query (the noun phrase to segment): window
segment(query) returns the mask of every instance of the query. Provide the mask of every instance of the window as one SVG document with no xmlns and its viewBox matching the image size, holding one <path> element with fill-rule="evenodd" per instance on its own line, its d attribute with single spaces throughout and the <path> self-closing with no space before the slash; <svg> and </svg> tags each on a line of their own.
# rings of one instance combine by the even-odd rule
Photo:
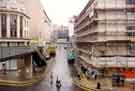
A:
<svg viewBox="0 0 135 91">
<path fill-rule="evenodd" d="M 7 19 L 6 14 L 2 14 L 1 17 L 1 27 L 2 33 L 2 37 L 6 37 L 7 33 Z"/>
<path fill-rule="evenodd" d="M 127 0 L 127 4 L 135 4 L 135 0 Z"/>
<path fill-rule="evenodd" d="M 128 25 L 127 30 L 135 30 L 135 26 L 129 26 Z"/>
<path fill-rule="evenodd" d="M 131 44 L 129 44 L 128 49 L 130 54 L 135 55 L 135 44 L 133 43 Z"/>
<path fill-rule="evenodd" d="M 22 39 L 23 35 L 23 16 L 20 16 L 20 36 Z"/>
<path fill-rule="evenodd" d="M 135 26 L 127 26 L 128 36 L 135 36 Z"/>
<path fill-rule="evenodd" d="M 128 19 L 135 19 L 135 12 L 127 12 Z"/>
<path fill-rule="evenodd" d="M 17 16 L 15 15 L 10 15 L 10 31 L 11 37 L 14 37 L 12 38 L 17 37 Z"/>
</svg>

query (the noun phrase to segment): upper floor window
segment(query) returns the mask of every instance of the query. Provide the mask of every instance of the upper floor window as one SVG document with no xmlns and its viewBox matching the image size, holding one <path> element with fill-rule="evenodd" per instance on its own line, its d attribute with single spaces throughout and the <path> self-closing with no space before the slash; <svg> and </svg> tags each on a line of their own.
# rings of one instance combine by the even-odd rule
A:
<svg viewBox="0 0 135 91">
<path fill-rule="evenodd" d="M 127 4 L 135 4 L 135 0 L 127 0 Z"/>
<path fill-rule="evenodd" d="M 131 43 L 133 44 L 129 44 L 128 47 L 128 48 L 130 55 L 135 55 L 135 43 Z"/>
<path fill-rule="evenodd" d="M 20 16 L 20 36 L 22 39 L 23 35 L 23 16 Z"/>
<path fill-rule="evenodd" d="M 129 26 L 128 25 L 127 30 L 135 30 L 135 26 Z"/>
<path fill-rule="evenodd" d="M 1 32 L 2 36 L 2 37 L 6 37 L 7 33 L 7 18 L 6 14 L 2 14 L 1 17 L 1 30 L 2 34 Z"/>
<path fill-rule="evenodd" d="M 17 37 L 17 16 L 15 15 L 10 15 L 10 33 L 11 37 Z"/>
<path fill-rule="evenodd" d="M 135 19 L 135 12 L 127 12 L 128 19 Z"/>
<path fill-rule="evenodd" d="M 128 33 L 127 31 L 128 36 L 135 36 L 135 26 L 131 25 L 133 26 L 127 26 L 127 29 Z"/>
</svg>

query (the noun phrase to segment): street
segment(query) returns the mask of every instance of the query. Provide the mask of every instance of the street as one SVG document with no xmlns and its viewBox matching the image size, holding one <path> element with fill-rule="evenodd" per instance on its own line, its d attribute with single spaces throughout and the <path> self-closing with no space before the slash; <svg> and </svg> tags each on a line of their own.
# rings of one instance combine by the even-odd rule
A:
<svg viewBox="0 0 135 91">
<path fill-rule="evenodd" d="M 72 78 L 70 74 L 70 70 L 68 65 L 67 62 L 67 54 L 66 50 L 62 47 L 58 47 L 56 53 L 57 51 L 56 56 L 54 61 L 53 59 L 54 63 L 48 74 L 45 76 L 44 80 L 39 83 L 34 85 L 31 87 L 12 87 L 0 86 L 0 91 L 57 91 L 56 86 L 55 86 L 57 75 L 58 77 L 62 82 L 62 86 L 61 91 L 82 91 L 79 87 L 75 86 L 72 82 Z M 51 87 L 50 82 L 50 75 L 51 71 L 53 74 L 53 84 Z"/>
</svg>

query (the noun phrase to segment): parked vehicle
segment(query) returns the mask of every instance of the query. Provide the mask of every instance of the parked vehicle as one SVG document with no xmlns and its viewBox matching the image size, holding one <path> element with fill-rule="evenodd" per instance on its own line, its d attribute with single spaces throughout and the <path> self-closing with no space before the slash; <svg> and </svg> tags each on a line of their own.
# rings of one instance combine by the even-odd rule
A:
<svg viewBox="0 0 135 91">
<path fill-rule="evenodd" d="M 68 59 L 67 57 L 68 61 L 68 64 L 74 64 L 75 60 L 75 52 L 73 51 L 69 51 L 68 54 Z"/>
<path fill-rule="evenodd" d="M 54 46 L 49 46 L 47 49 L 47 51 L 50 57 L 55 57 L 56 55 L 56 47 Z"/>
</svg>

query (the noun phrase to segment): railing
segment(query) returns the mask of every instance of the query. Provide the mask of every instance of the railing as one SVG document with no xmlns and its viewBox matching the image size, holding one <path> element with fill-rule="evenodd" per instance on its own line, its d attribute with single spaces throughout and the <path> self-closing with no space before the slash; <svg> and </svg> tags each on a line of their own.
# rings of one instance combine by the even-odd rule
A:
<svg viewBox="0 0 135 91">
<path fill-rule="evenodd" d="M 134 64 L 135 66 L 135 57 L 93 57 L 93 62 L 91 63 L 95 66 L 100 67 L 135 67 Z"/>
<path fill-rule="evenodd" d="M 40 48 L 42 50 L 42 48 L 41 48 L 34 47 L 35 50 L 38 54 L 42 60 L 47 61 L 44 59 L 46 59 L 44 55 L 40 52 Z"/>
<path fill-rule="evenodd" d="M 90 19 L 82 25 L 80 26 L 79 27 L 75 32 L 82 31 L 83 31 L 84 28 L 89 26 L 91 24 L 95 22 L 93 21 L 97 21 L 96 17 L 93 17 Z"/>
<path fill-rule="evenodd" d="M 33 48 L 27 47 L 0 47 L 0 61 L 3 59 L 7 59 L 8 58 L 17 56 L 31 53 L 35 51 Z"/>
<path fill-rule="evenodd" d="M 135 30 L 128 30 L 127 33 L 128 36 L 132 36 L 133 37 L 134 36 L 135 38 Z"/>
</svg>

